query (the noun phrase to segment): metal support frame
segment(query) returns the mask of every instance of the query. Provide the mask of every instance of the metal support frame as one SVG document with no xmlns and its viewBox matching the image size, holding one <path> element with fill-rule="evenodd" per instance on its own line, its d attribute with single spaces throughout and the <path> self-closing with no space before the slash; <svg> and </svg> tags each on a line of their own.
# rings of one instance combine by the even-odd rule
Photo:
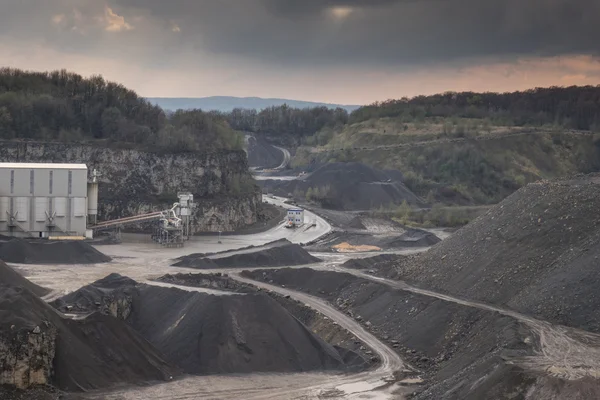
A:
<svg viewBox="0 0 600 400">
<path fill-rule="evenodd" d="M 166 227 L 162 220 L 155 223 L 153 228 L 152 237 L 151 235 L 152 240 L 168 248 L 183 247 L 184 241 L 183 228 L 181 227 L 177 228 L 173 227 Z"/>
</svg>

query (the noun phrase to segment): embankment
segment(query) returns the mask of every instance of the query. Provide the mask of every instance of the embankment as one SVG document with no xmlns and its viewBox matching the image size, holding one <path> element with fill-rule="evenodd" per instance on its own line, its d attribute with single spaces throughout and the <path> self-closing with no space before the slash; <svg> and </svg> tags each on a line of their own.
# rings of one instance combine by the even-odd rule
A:
<svg viewBox="0 0 600 400">
<path fill-rule="evenodd" d="M 518 398 L 546 400 L 594 398 L 600 393 L 600 385 L 584 380 L 573 381 L 547 376 L 546 370 L 538 369 L 525 361 L 538 355 L 538 336 L 517 320 L 492 312 L 397 289 L 349 274 L 305 269 L 291 269 L 243 271 L 244 276 L 312 294 L 327 300 L 362 324 L 379 338 L 385 341 L 414 366 L 421 370 L 424 381 L 411 398 L 422 400 L 430 399 L 463 400 Z"/>
</svg>

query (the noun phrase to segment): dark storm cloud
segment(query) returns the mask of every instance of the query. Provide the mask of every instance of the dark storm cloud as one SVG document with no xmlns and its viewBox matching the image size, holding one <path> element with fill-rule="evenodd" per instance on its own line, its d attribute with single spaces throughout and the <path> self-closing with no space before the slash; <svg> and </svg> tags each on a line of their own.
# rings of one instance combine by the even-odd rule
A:
<svg viewBox="0 0 600 400">
<path fill-rule="evenodd" d="M 149 10 L 157 17 L 178 20 L 184 38 L 217 53 L 225 53 L 285 64 L 375 64 L 392 66 L 450 61 L 482 57 L 506 58 L 521 55 L 551 56 L 576 53 L 597 54 L 600 40 L 600 1 L 596 0 L 291 0 L 235 0 L 190 2 L 182 0 L 166 2 L 159 0 L 117 0 L 120 5 Z M 331 12 L 336 7 L 352 8 L 352 12 L 338 18 Z"/>
<path fill-rule="evenodd" d="M 368 65 L 389 68 L 451 62 L 468 62 L 473 59 L 489 58 L 506 60 L 520 56 L 551 56 L 575 54 L 598 54 L 600 38 L 600 0 L 289 0 L 109 0 L 105 3 L 91 0 L 0 0 L 0 34 L 17 36 L 21 39 L 40 37 L 49 45 L 78 52 L 92 51 L 115 55 L 138 57 L 141 52 L 157 59 L 193 49 L 204 57 L 209 53 L 229 55 L 281 65 L 310 66 Z M 105 4 L 133 28 L 115 32 L 106 30 Z M 65 15 L 62 23 L 50 22 L 58 15 Z"/>
</svg>

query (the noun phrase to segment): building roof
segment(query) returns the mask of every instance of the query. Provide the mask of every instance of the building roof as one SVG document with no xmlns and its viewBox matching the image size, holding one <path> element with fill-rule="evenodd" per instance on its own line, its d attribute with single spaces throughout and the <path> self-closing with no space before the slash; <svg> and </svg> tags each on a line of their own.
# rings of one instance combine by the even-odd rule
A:
<svg viewBox="0 0 600 400">
<path fill-rule="evenodd" d="M 292 212 L 303 211 L 302 209 L 288 209 L 289 212 Z"/>
<path fill-rule="evenodd" d="M 0 163 L 0 169 L 57 169 L 80 170 L 87 170 L 86 164 L 75 164 L 53 163 Z"/>
</svg>

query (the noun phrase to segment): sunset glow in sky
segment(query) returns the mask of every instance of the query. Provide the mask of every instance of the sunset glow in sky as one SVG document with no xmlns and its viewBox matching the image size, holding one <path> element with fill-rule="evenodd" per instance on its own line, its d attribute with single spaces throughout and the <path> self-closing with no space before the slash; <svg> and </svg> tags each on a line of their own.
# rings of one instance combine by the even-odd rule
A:
<svg viewBox="0 0 600 400">
<path fill-rule="evenodd" d="M 109 0 L 102 2 L 90 0 L 0 0 L 0 65 L 33 70 L 66 69 L 84 75 L 101 74 L 107 79 L 117 81 L 147 97 L 200 97 L 216 95 L 278 97 L 349 104 L 363 104 L 378 100 L 453 90 L 494 91 L 512 91 L 540 86 L 600 84 L 600 2 L 596 0 L 353 0 L 197 0 Z"/>
</svg>

